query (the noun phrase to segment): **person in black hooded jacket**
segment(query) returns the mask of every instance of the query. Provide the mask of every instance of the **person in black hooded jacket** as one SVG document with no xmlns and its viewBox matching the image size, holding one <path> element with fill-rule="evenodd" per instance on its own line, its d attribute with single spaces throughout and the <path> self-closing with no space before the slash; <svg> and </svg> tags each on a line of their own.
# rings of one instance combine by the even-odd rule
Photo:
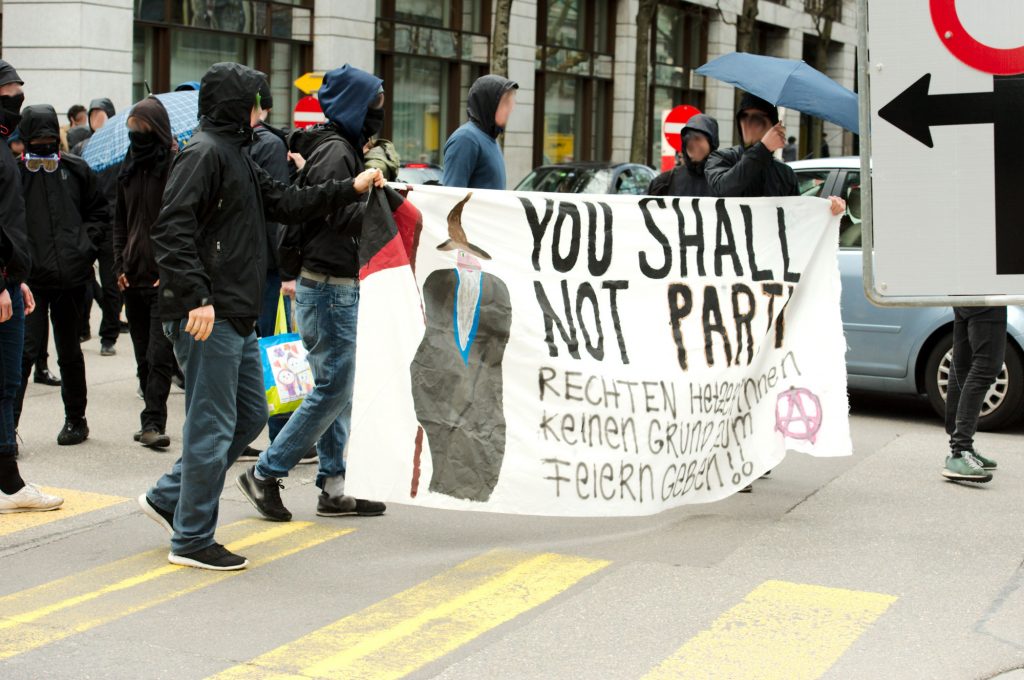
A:
<svg viewBox="0 0 1024 680">
<path fill-rule="evenodd" d="M 704 197 L 713 195 L 704 172 L 708 156 L 719 147 L 718 124 L 713 117 L 703 114 L 694 115 L 686 124 L 681 135 L 683 146 L 682 155 L 683 163 L 660 175 L 653 179 L 648 188 L 648 194 L 656 196 L 683 196 Z"/>
<path fill-rule="evenodd" d="M 490 74 L 481 77 L 474 82 L 468 94 L 467 108 L 468 122 L 459 127 L 447 140 L 444 147 L 444 172 L 442 182 L 444 186 L 502 190 L 506 189 L 506 175 L 504 159 L 497 138 L 504 130 L 515 104 L 515 92 L 519 87 L 517 83 L 501 76 Z"/>
<path fill-rule="evenodd" d="M 279 498 L 278 479 L 286 476 L 314 445 L 320 461 L 316 485 L 321 489 L 316 512 L 323 516 L 354 514 L 381 515 L 386 509 L 383 503 L 344 496 L 345 471 L 344 452 L 348 439 L 353 395 L 359 291 L 358 243 L 366 204 L 363 200 L 329 217 L 286 228 L 281 250 L 282 277 L 298 279 L 281 284 L 296 299 L 296 320 L 314 379 L 314 387 L 254 465 L 237 478 L 238 487 L 263 516 L 274 521 L 287 521 L 292 517 Z M 318 98 L 329 123 L 292 134 L 291 146 L 307 160 L 296 181 L 299 186 L 355 176 L 364 170 L 363 146 L 381 129 L 384 112 L 383 81 L 372 74 L 347 65 L 326 73 Z"/>
<path fill-rule="evenodd" d="M 18 132 L 26 144 L 26 155 L 21 165 L 21 176 L 25 200 L 27 232 L 32 263 L 28 281 L 34 292 L 40 312 L 27 321 L 22 368 L 22 385 L 15 410 L 15 422 L 20 419 L 27 379 L 41 350 L 46 333 L 46 311 L 50 314 L 61 376 L 66 423 L 56 440 L 61 445 L 81 444 L 90 434 L 86 420 L 87 390 L 85 364 L 78 338 L 78 330 L 85 287 L 91 276 L 101 230 L 110 220 L 107 201 L 99 190 L 96 175 L 82 159 L 75 155 L 59 153 L 59 125 L 56 111 L 49 104 L 25 107 Z"/>
<path fill-rule="evenodd" d="M 25 228 L 25 210 L 18 167 L 8 145 L 8 139 L 15 132 L 21 118 L 21 107 L 24 100 L 23 82 L 13 66 L 0 59 L 0 275 L 2 282 L 0 289 L 0 513 L 9 513 L 54 510 L 62 506 L 63 498 L 42 492 L 36 485 L 26 483 L 21 476 L 17 459 L 18 449 L 13 413 L 21 380 L 21 363 L 25 316 L 32 313 L 35 304 L 31 291 L 25 283 L 31 264 Z"/>
<path fill-rule="evenodd" d="M 374 183 L 384 184 L 380 171 L 370 171 L 345 182 L 332 181 L 309 187 L 289 187 L 272 179 L 247 153 L 259 115 L 258 91 L 265 75 L 238 63 L 217 63 L 204 74 L 199 97 L 200 126 L 188 145 L 174 159 L 164 193 L 162 208 L 150 234 L 159 270 L 160 315 L 185 375 L 186 411 L 181 458 L 138 501 L 144 513 L 171 533 L 170 563 L 216 570 L 240 570 L 248 564 L 244 557 L 233 554 L 214 540 L 220 496 L 228 468 L 267 425 L 267 407 L 260 352 L 254 328 L 260 313 L 266 270 L 266 219 L 292 224 L 341 210 Z"/>
<path fill-rule="evenodd" d="M 150 236 L 150 229 L 157 220 L 170 167 L 178 146 L 172 135 L 168 113 L 158 98 L 149 97 L 134 105 L 126 122 L 129 132 L 130 146 L 120 169 L 116 195 L 113 234 L 114 269 L 122 293 L 137 365 L 137 374 L 145 405 L 140 417 L 141 427 L 134 439 L 146 447 L 163 448 L 171 444 L 166 431 L 167 410 L 166 405 L 172 378 L 177 369 L 172 346 L 163 333 L 159 312 L 159 273 Z"/>
</svg>

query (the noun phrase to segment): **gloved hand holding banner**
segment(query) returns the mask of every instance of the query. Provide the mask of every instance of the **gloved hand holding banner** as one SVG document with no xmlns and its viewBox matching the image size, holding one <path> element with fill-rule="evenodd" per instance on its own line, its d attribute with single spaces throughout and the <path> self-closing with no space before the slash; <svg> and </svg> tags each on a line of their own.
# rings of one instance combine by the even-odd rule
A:
<svg viewBox="0 0 1024 680">
<path fill-rule="evenodd" d="M 788 449 L 823 457 L 851 455 L 837 252 L 839 218 L 831 215 L 828 201 L 808 198 L 708 199 L 522 193 L 415 186 L 403 203 L 391 189 L 371 197 L 364 224 L 356 380 L 347 482 L 351 495 L 439 508 L 560 516 L 646 515 L 681 505 L 725 499 L 780 463 Z"/>
</svg>

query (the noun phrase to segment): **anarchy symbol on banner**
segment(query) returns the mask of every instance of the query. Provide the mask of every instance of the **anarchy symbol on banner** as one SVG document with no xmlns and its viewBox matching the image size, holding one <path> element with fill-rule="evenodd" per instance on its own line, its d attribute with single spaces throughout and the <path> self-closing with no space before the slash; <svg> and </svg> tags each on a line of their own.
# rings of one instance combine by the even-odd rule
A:
<svg viewBox="0 0 1024 680">
<path fill-rule="evenodd" d="M 778 395 L 776 406 L 776 430 L 782 433 L 787 438 L 810 441 L 813 445 L 822 423 L 822 409 L 820 400 L 816 395 L 806 388 L 792 388 Z"/>
</svg>

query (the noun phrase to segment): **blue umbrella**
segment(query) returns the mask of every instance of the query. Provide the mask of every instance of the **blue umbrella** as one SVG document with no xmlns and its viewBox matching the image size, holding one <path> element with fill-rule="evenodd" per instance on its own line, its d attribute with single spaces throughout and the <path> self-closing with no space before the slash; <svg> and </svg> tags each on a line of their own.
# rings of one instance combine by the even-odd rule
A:
<svg viewBox="0 0 1024 680">
<path fill-rule="evenodd" d="M 859 134 L 858 95 L 801 60 L 793 60 L 738 52 L 734 52 L 717 58 L 697 69 L 697 73 L 731 84 L 775 104 L 825 119 Z"/>
<path fill-rule="evenodd" d="M 105 125 L 90 138 L 82 156 L 94 171 L 98 172 L 122 162 L 130 145 L 126 123 L 131 110 L 123 111 L 107 121 Z M 170 120 L 172 136 L 177 140 L 179 148 L 183 148 L 192 135 L 198 121 L 198 91 L 182 91 L 155 95 L 167 110 Z"/>
</svg>

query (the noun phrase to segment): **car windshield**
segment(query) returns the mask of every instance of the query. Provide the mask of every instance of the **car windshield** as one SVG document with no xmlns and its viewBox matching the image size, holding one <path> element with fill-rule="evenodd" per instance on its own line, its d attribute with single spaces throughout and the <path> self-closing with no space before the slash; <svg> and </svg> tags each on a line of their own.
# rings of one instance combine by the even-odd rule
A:
<svg viewBox="0 0 1024 680">
<path fill-rule="evenodd" d="M 608 193 L 612 173 L 610 169 L 601 168 L 543 167 L 533 171 L 518 185 L 517 190 L 562 193 L 579 193 L 602 194 Z"/>
<path fill-rule="evenodd" d="M 443 174 L 441 169 L 427 166 L 423 167 L 400 167 L 398 174 L 398 181 L 413 184 L 423 184 L 428 181 L 433 180 L 440 182 Z"/>
</svg>

